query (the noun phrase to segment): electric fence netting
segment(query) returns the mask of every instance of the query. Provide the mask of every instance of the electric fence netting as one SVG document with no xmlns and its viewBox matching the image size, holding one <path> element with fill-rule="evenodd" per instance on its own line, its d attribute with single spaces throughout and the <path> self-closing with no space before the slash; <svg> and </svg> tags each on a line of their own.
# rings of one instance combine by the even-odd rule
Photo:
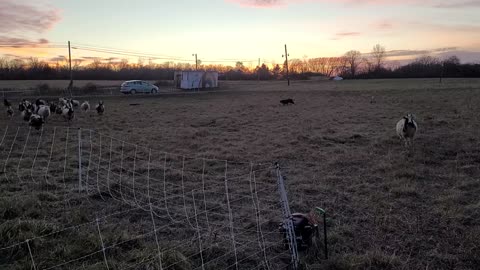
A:
<svg viewBox="0 0 480 270">
<path fill-rule="evenodd" d="M 2 188 L 3 222 L 0 226 L 0 269 L 7 269 L 210 269 L 281 269 L 290 266 L 296 267 L 298 260 L 294 235 L 279 232 L 279 222 L 291 217 L 286 191 L 280 169 L 272 164 L 230 161 L 197 157 L 159 151 L 128 142 L 94 130 L 70 128 L 46 128 L 38 131 L 30 128 L 6 127 L 0 135 L 0 184 Z"/>
</svg>

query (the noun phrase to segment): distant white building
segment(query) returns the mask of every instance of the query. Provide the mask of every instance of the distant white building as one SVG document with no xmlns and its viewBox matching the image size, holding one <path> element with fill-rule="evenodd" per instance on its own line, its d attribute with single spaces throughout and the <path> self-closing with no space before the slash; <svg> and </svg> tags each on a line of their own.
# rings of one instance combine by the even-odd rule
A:
<svg viewBox="0 0 480 270">
<path fill-rule="evenodd" d="M 218 87 L 218 72 L 214 71 L 176 71 L 174 74 L 174 82 L 176 87 L 182 89 L 197 89 L 214 88 Z"/>
</svg>

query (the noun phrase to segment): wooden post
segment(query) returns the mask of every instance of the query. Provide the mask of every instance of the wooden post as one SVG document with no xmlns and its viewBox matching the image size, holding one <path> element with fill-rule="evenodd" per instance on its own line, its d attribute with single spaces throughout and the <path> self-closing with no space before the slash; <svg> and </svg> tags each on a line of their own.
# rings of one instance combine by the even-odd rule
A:
<svg viewBox="0 0 480 270">
<path fill-rule="evenodd" d="M 257 79 L 259 82 L 260 78 L 260 72 L 259 74 L 260 68 L 260 58 L 258 58 L 258 63 L 257 76 L 258 76 Z"/>
<path fill-rule="evenodd" d="M 288 59 L 288 55 L 289 57 L 287 50 L 287 46 L 285 43 L 285 58 L 286 68 L 287 82 L 289 87 L 290 83 L 289 76 Z"/>
<path fill-rule="evenodd" d="M 68 45 L 69 59 L 69 68 L 70 78 L 70 82 L 68 88 L 70 92 L 70 97 L 72 97 L 73 80 L 72 64 L 71 59 L 71 50 L 70 41 L 68 41 Z"/>
<path fill-rule="evenodd" d="M 444 74 L 444 67 L 445 63 L 443 61 L 442 66 L 441 72 L 440 76 L 439 83 L 442 83 L 442 79 Z"/>
<path fill-rule="evenodd" d="M 324 236 L 324 245 L 325 259 L 328 259 L 328 251 L 327 242 L 328 244 L 327 237 L 327 232 L 326 215 L 326 211 L 323 209 L 319 207 L 316 207 L 316 211 L 321 214 L 323 214 Z"/>
<path fill-rule="evenodd" d="M 197 54 L 195 53 L 196 54 L 192 54 L 192 56 L 195 56 L 195 70 L 198 70 L 198 65 Z"/>
</svg>

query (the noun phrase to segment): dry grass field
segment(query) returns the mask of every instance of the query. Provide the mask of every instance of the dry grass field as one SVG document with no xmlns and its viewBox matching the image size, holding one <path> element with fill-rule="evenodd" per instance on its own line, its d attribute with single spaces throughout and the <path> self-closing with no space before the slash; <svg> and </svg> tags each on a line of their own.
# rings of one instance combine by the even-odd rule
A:
<svg viewBox="0 0 480 270">
<path fill-rule="evenodd" d="M 328 217 L 330 260 L 323 260 L 323 252 L 314 248 L 301 256 L 304 269 L 478 269 L 480 260 L 480 79 L 446 79 L 442 85 L 433 79 L 406 80 L 374 80 L 330 82 L 293 82 L 289 88 L 285 82 L 224 82 L 219 90 L 205 93 L 104 97 L 106 112 L 102 117 L 93 113 L 79 114 L 70 125 L 54 114 L 44 128 L 64 132 L 65 127 L 93 129 L 104 134 L 153 149 L 193 157 L 265 164 L 279 163 L 285 178 L 292 212 L 308 212 L 316 206 L 326 209 Z M 0 176 L 0 248 L 38 234 L 42 235 L 66 224 L 76 224 L 94 219 L 97 212 L 124 209 L 125 205 L 115 200 L 104 201 L 93 195 L 82 201 L 85 196 L 61 191 L 64 184 L 32 185 L 17 181 Z M 406 149 L 396 136 L 395 123 L 408 112 L 416 115 L 419 128 L 413 149 Z M 17 270 L 29 265 L 29 254 L 23 249 L 0 254 L 0 264 Z M 114 258 L 141 258 L 144 251 L 155 247 L 137 243 L 109 256 L 112 269 L 124 269 Z M 143 218 L 127 222 L 120 217 L 112 222 L 125 225 L 112 231 L 107 237 L 122 239 L 132 230 L 142 231 Z M 93 236 L 78 231 L 71 246 L 62 246 L 64 253 L 80 254 L 83 247 L 94 246 Z M 27 126 L 16 113 L 13 119 L 8 119 L 5 113 L 0 114 L 0 137 L 7 127 Z M 76 265 L 78 269 L 103 269 L 101 253 L 98 264 Z M 273 185 L 276 178 L 266 171 L 258 180 Z M 265 222 L 275 224 L 281 221 L 281 216 L 267 215 Z M 9 145 L 0 145 L 0 157 L 4 160 L 9 150 Z M 281 106 L 279 99 L 294 98 L 295 105 Z M 43 269 L 48 266 L 46 249 L 36 254 L 36 258 L 46 257 Z M 70 184 L 75 185 L 74 169 L 67 178 Z M 59 234 L 57 245 L 72 236 Z M 222 169 L 215 163 L 211 170 L 221 175 Z M 155 269 L 153 263 L 133 269 Z M 81 97 L 93 105 L 98 98 Z M 277 199 L 276 189 L 272 189 L 269 199 Z M 254 268 L 254 262 L 249 262 L 240 269 Z M 186 263 L 173 269 L 190 269 Z M 175 233 L 189 233 L 180 226 Z M 18 166 L 28 171 L 35 166 Z M 268 207 L 280 209 L 276 204 L 264 205 Z M 193 191 L 195 183 L 186 183 Z M 276 230 L 274 225 L 263 228 Z M 375 96 L 375 103 L 371 103 L 371 96 Z M 159 157 L 152 166 L 162 161 Z M 105 149 L 95 141 L 99 149 Z M 239 185 L 238 190 L 248 187 Z M 236 188 L 233 180 L 231 188 Z"/>
</svg>

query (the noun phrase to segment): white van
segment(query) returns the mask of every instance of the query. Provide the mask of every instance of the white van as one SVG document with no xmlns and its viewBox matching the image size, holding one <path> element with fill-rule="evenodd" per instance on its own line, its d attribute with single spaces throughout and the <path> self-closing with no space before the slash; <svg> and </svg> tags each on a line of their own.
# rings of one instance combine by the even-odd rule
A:
<svg viewBox="0 0 480 270">
<path fill-rule="evenodd" d="M 129 80 L 131 81 L 126 81 L 121 84 L 121 87 L 120 92 L 123 93 L 128 94 L 128 93 L 132 94 L 141 93 L 150 93 L 154 94 L 158 93 L 159 89 L 158 87 L 146 81 L 136 80 Z"/>
</svg>

